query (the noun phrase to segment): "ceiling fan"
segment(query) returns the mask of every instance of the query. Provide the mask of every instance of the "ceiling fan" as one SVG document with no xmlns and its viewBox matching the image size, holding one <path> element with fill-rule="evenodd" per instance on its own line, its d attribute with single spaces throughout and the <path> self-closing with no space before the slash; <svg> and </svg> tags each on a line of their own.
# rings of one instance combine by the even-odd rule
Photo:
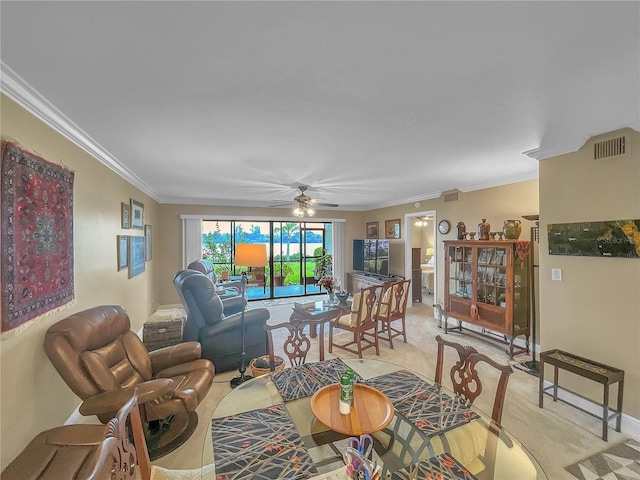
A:
<svg viewBox="0 0 640 480">
<path fill-rule="evenodd" d="M 297 186 L 301 193 L 295 197 L 293 200 L 295 208 L 293 214 L 298 217 L 312 216 L 316 213 L 313 207 L 329 207 L 334 208 L 339 206 L 338 204 L 326 203 L 322 203 L 306 195 L 307 186 Z M 276 205 L 272 205 L 271 207 L 281 207 L 291 205 L 289 204 L 280 204 Z"/>
</svg>

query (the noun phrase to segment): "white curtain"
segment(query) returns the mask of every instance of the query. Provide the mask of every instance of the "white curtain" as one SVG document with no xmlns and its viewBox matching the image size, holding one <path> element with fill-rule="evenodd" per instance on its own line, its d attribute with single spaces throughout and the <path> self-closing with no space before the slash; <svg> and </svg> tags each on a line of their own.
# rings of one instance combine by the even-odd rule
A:
<svg viewBox="0 0 640 480">
<path fill-rule="evenodd" d="M 186 269 L 189 264 L 194 261 L 202 258 L 202 220 L 199 218 L 182 218 L 183 255 L 183 269 Z"/>
<path fill-rule="evenodd" d="M 344 222 L 334 222 L 332 223 L 333 239 L 332 237 L 333 250 L 333 272 L 334 276 L 340 278 L 341 282 L 341 290 L 346 290 L 346 283 L 344 259 L 345 255 L 344 250 L 345 226 Z"/>
</svg>

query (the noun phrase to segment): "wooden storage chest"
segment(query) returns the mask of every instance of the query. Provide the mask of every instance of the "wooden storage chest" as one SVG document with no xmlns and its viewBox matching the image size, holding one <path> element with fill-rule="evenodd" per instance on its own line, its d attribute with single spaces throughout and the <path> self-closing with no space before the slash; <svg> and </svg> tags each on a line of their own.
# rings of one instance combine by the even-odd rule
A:
<svg viewBox="0 0 640 480">
<path fill-rule="evenodd" d="M 158 309 L 152 316 L 150 320 L 143 325 L 143 342 L 149 352 L 154 351 L 160 348 L 177 344 L 182 341 L 183 329 L 186 315 L 183 309 Z"/>
</svg>

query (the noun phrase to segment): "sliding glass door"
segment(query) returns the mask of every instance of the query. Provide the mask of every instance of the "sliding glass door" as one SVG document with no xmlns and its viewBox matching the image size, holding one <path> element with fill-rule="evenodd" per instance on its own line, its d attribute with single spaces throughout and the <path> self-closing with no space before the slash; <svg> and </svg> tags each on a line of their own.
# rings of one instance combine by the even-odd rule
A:
<svg viewBox="0 0 640 480">
<path fill-rule="evenodd" d="M 249 299 L 269 299 L 325 293 L 317 285 L 314 276 L 315 260 L 322 255 L 325 249 L 331 253 L 332 223 L 322 223 L 263 221 L 203 220 L 202 250 L 204 259 L 209 259 L 213 264 L 219 279 L 238 280 L 245 271 L 249 278 L 247 291 Z M 233 263 L 236 245 L 245 243 L 264 244 L 267 252 L 267 264 L 263 267 L 238 266 Z"/>
</svg>

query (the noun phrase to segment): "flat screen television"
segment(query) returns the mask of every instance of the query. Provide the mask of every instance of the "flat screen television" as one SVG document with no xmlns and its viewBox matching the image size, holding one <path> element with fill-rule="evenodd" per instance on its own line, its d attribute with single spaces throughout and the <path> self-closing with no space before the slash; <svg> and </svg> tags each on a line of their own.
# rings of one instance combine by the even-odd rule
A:
<svg viewBox="0 0 640 480">
<path fill-rule="evenodd" d="M 389 240 L 371 239 L 360 240 L 355 238 L 353 241 L 353 270 L 382 275 L 389 276 Z"/>
</svg>

